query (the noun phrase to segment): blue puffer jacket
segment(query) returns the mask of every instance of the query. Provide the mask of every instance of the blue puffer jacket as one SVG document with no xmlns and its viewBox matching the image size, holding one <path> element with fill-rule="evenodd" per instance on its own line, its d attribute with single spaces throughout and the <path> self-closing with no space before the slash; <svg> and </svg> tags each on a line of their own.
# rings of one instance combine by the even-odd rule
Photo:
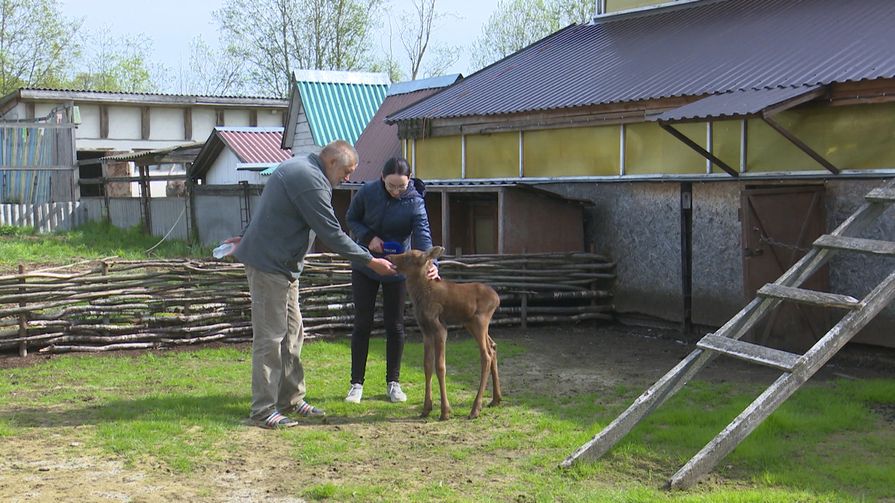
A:
<svg viewBox="0 0 895 503">
<path fill-rule="evenodd" d="M 425 251 L 433 247 L 427 213 L 423 196 L 425 191 L 423 182 L 417 179 L 411 179 L 407 189 L 397 198 L 391 197 L 385 188 L 384 182 L 381 180 L 365 183 L 357 192 L 351 202 L 347 214 L 347 220 L 352 236 L 358 244 L 367 248 L 371 240 L 377 236 L 385 242 L 390 241 L 401 242 L 405 250 L 410 248 Z M 355 269 L 361 271 L 370 278 L 385 282 L 396 282 L 405 280 L 403 275 L 384 277 L 377 274 L 365 266 L 351 265 Z M 384 256 L 371 251 L 374 256 L 380 257 Z"/>
</svg>

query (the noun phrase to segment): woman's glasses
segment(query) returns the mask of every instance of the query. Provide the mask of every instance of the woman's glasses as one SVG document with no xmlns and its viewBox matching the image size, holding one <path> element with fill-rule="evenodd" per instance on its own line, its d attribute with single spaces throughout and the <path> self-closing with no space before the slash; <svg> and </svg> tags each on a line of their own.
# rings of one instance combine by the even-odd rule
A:
<svg viewBox="0 0 895 503">
<path fill-rule="evenodd" d="M 396 185 L 386 182 L 385 183 L 386 188 L 390 191 L 400 192 L 404 192 L 408 187 L 408 184 Z"/>
</svg>

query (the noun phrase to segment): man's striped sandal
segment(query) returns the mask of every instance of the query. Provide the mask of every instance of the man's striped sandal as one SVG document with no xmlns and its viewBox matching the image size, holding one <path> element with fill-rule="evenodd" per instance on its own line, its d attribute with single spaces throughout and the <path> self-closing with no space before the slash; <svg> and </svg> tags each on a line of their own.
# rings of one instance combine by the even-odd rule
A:
<svg viewBox="0 0 895 503">
<path fill-rule="evenodd" d="M 262 428 L 269 429 L 278 429 L 296 426 L 298 422 L 284 415 L 277 411 L 275 411 L 265 419 L 257 422 L 257 425 Z"/>
</svg>

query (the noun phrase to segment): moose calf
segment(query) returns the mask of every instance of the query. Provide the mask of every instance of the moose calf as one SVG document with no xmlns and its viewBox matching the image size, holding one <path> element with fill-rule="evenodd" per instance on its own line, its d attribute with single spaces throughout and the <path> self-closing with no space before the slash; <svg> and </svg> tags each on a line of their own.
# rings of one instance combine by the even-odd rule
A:
<svg viewBox="0 0 895 503">
<path fill-rule="evenodd" d="M 431 379 L 434 366 L 439 382 L 441 401 L 441 420 L 448 419 L 451 409 L 446 395 L 445 376 L 445 349 L 448 323 L 462 323 L 479 344 L 481 362 L 481 375 L 479 389 L 469 416 L 471 420 L 479 415 L 489 371 L 492 379 L 493 395 L 490 406 L 496 406 L 501 400 L 501 394 L 498 373 L 496 345 L 488 333 L 490 321 L 500 302 L 498 294 L 489 286 L 482 283 L 455 283 L 443 280 L 435 281 L 427 279 L 427 271 L 432 261 L 443 254 L 444 248 L 435 246 L 427 252 L 411 250 L 401 254 L 387 256 L 399 272 L 405 275 L 407 288 L 413 303 L 415 317 L 423 335 L 424 349 L 425 396 L 422 417 L 428 416 L 432 409 Z"/>
</svg>

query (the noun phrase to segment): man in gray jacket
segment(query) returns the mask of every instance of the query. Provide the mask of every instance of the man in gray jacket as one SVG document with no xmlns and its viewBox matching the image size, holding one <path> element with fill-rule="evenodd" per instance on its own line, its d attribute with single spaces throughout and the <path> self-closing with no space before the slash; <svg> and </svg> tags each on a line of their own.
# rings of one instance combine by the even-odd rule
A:
<svg viewBox="0 0 895 503">
<path fill-rule="evenodd" d="M 304 334 L 298 299 L 298 278 L 302 270 L 304 258 L 312 243 L 311 230 L 331 249 L 356 265 L 364 265 L 383 275 L 395 274 L 394 266 L 385 259 L 373 258 L 369 252 L 356 244 L 342 231 L 332 206 L 332 188 L 347 180 L 357 166 L 357 153 L 349 143 L 339 140 L 328 144 L 319 155 L 312 154 L 296 157 L 279 165 L 265 185 L 260 202 L 234 252 L 235 257 L 244 264 L 251 294 L 253 339 L 252 352 L 252 400 L 250 416 L 258 426 L 266 428 L 282 428 L 298 424 L 286 414 L 295 414 L 306 417 L 326 415 L 323 411 L 305 402 L 306 391 L 303 366 L 300 357 Z"/>
</svg>

